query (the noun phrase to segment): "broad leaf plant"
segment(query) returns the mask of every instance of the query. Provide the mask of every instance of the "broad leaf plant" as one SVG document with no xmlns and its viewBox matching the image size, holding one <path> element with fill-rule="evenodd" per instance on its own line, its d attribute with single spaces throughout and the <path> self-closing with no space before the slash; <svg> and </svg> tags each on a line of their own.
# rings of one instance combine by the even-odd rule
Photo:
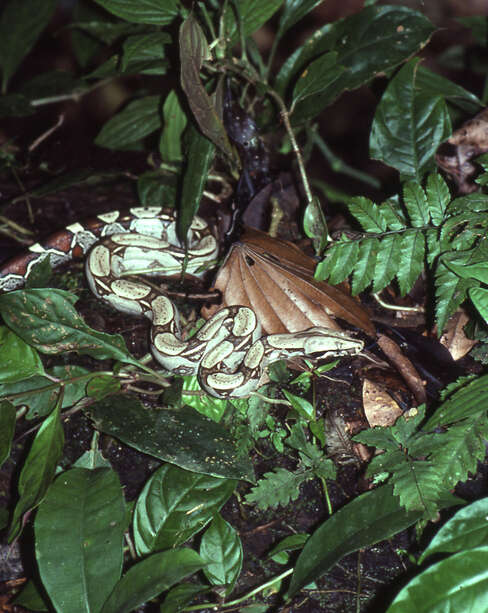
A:
<svg viewBox="0 0 488 613">
<path fill-rule="evenodd" d="M 187 377 L 171 387 L 165 377 L 129 352 L 122 337 L 90 329 L 76 310 L 77 296 L 68 290 L 45 288 L 50 272 L 45 262 L 34 272 L 25 290 L 0 295 L 0 460 L 8 465 L 16 456 L 16 423 L 28 424 L 30 439 L 16 478 L 16 504 L 0 510 L 0 524 L 11 543 L 24 538 L 37 570 L 15 600 L 27 611 L 117 613 L 133 611 L 150 601 L 162 613 L 197 610 L 267 611 L 271 592 L 275 603 L 300 599 L 346 555 L 385 540 L 416 523 L 419 536 L 442 509 L 465 503 L 451 492 L 477 470 L 488 435 L 488 374 L 468 375 L 450 384 L 427 406 L 413 407 L 392 426 L 363 430 L 354 440 L 379 450 L 365 470 L 375 487 L 334 510 L 326 486 L 336 478 L 335 462 L 327 455 L 323 419 L 317 415 L 317 398 L 306 394 L 313 379 L 329 367 L 313 368 L 288 384 L 288 371 L 278 365 L 263 393 L 232 403 L 203 396 L 195 380 Z M 290 45 L 293 29 L 315 14 L 322 0 L 207 0 L 190 3 L 177 0 L 80 0 L 67 27 L 79 69 L 77 74 L 58 71 L 23 80 L 22 67 L 61 4 L 54 0 L 7 0 L 0 14 L 1 117 L 33 117 L 42 106 L 82 98 L 94 89 L 126 77 L 151 78 L 152 89 L 141 87 L 102 127 L 94 143 L 105 149 L 148 152 L 148 168 L 135 177 L 140 206 L 176 205 L 180 236 L 184 236 L 203 197 L 220 182 L 235 185 L 241 162 L 222 121 L 223 94 L 229 83 L 248 113 L 259 107 L 259 130 L 279 134 L 276 150 L 291 154 L 302 190 L 303 230 L 319 253 L 316 277 L 337 284 L 349 279 L 353 294 L 378 293 L 388 287 L 405 297 L 421 278 L 429 298 L 426 317 L 439 335 L 462 302 L 470 306 L 469 333 L 479 340 L 478 356 L 485 355 L 488 313 L 488 253 L 485 242 L 488 220 L 488 158 L 481 158 L 477 192 L 459 196 L 435 167 L 435 152 L 460 120 L 477 114 L 486 101 L 426 67 L 420 55 L 437 29 L 420 10 L 369 1 L 353 15 L 319 26 L 301 43 Z M 416 564 L 435 553 L 447 556 L 418 570 L 385 611 L 486 610 L 487 502 L 485 498 L 463 507 L 441 528 Z M 379 79 L 385 82 L 370 129 L 369 155 L 398 171 L 398 189 L 378 202 L 359 194 L 341 194 L 309 176 L 308 165 L 314 155 L 369 187 L 380 187 L 378 180 L 335 158 L 317 129 L 317 121 L 344 93 L 375 86 Z M 240 535 L 219 511 L 237 490 L 242 507 L 269 513 L 296 500 L 304 483 L 314 478 L 322 484 L 330 515 L 312 534 L 292 534 L 274 546 L 269 555 L 284 568 L 247 591 L 238 586 L 244 557 Z M 117 473 L 99 449 L 100 432 L 152 458 L 153 471 L 133 504 L 126 503 Z M 74 462 L 64 456 L 63 418 L 73 411 L 85 411 L 95 429 L 91 448 Z M 294 458 L 294 468 L 278 466 L 257 481 L 248 453 L 265 436 L 278 453 Z M 41 198 L 91 181 L 90 168 L 53 177 L 18 199 Z M 327 197 L 341 202 L 350 228 L 331 237 L 326 233 Z M 137 396 L 138 388 L 148 382 L 158 389 L 159 408 L 149 410 Z M 22 170 L 10 148 L 0 149 L 3 171 L 17 177 Z M 487 41 L 487 19 L 474 17 L 463 21 L 477 39 Z M 271 48 L 263 53 L 253 36 L 265 23 L 274 29 Z M 101 368 L 69 363 L 70 351 L 104 362 Z M 289 411 L 281 423 L 269 414 L 270 403 L 281 403 Z M 2 232 L 19 230 L 2 217 Z"/>
</svg>

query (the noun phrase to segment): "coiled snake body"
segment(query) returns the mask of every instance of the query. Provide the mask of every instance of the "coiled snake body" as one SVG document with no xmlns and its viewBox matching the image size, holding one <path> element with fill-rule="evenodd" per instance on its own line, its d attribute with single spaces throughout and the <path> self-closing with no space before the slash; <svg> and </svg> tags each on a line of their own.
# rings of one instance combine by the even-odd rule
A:
<svg viewBox="0 0 488 613">
<path fill-rule="evenodd" d="M 44 243 L 32 245 L 29 251 L 0 267 L 0 291 L 12 291 L 23 286 L 34 265 L 49 256 L 53 267 L 71 259 L 78 259 L 87 255 L 85 268 L 89 286 L 96 296 L 123 312 L 147 316 L 151 321 L 150 342 L 153 355 L 166 370 L 179 375 L 198 374 L 200 385 L 210 394 L 217 397 L 243 397 L 259 387 L 264 368 L 273 361 L 299 356 L 315 359 L 351 355 L 359 352 L 363 346 L 362 342 L 340 331 L 317 327 L 295 333 L 262 335 L 259 322 L 252 308 L 241 306 L 225 307 L 213 315 L 190 339 L 182 340 L 177 308 L 165 294 L 142 280 L 125 278 L 137 274 L 179 274 L 187 258 L 186 272 L 199 276 L 203 266 L 215 260 L 218 250 L 217 244 L 206 223 L 199 217 L 194 218 L 188 237 L 188 250 L 183 249 L 177 237 L 175 216 L 161 208 L 132 208 L 126 217 L 117 211 L 101 215 L 83 224 L 77 223 L 54 235 Z"/>
</svg>

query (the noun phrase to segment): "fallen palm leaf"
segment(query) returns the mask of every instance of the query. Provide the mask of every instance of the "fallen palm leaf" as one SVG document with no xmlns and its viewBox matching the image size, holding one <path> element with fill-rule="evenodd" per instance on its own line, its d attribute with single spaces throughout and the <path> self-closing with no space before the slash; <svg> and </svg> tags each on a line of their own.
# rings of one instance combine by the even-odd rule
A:
<svg viewBox="0 0 488 613">
<path fill-rule="evenodd" d="M 238 243 L 233 245 L 225 262 L 218 273 L 213 289 L 218 289 L 222 294 L 222 304 L 202 309 L 202 315 L 207 318 L 224 306 L 243 305 L 253 307 L 261 323 L 264 331 L 269 334 L 300 331 L 316 325 L 336 329 L 341 329 L 336 319 L 340 319 L 372 336 L 375 336 L 375 329 L 367 313 L 360 303 L 339 286 L 332 286 L 322 281 L 314 279 L 315 261 L 297 248 L 294 244 L 284 240 L 271 237 L 265 233 L 250 228 Z"/>
</svg>

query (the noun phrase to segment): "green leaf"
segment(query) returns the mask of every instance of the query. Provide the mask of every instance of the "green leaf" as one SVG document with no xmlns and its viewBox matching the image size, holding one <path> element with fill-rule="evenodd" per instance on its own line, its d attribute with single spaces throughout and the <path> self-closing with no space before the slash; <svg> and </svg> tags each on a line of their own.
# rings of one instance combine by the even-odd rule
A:
<svg viewBox="0 0 488 613">
<path fill-rule="evenodd" d="M 0 296 L 0 310 L 6 324 L 28 343 L 41 352 L 49 355 L 72 351 L 88 355 L 100 360 L 110 358 L 138 365 L 138 361 L 130 355 L 121 336 L 102 333 L 87 327 L 72 305 L 78 298 L 64 290 L 48 289 L 16 290 Z"/>
<path fill-rule="evenodd" d="M 5 93 L 9 79 L 14 74 L 24 57 L 29 53 L 37 39 L 52 17 L 57 5 L 57 0 L 45 0 L 41 3 L 36 0 L 10 0 L 4 7 L 0 19 L 0 66 L 2 73 L 2 92 Z"/>
<path fill-rule="evenodd" d="M 250 36 L 254 32 L 270 19 L 273 14 L 278 10 L 283 3 L 283 0 L 268 0 L 264 2 L 261 0 L 238 0 L 235 6 L 238 11 L 240 23 L 244 37 Z M 229 7 L 225 14 L 226 34 L 226 38 L 233 43 L 237 42 L 239 38 L 239 32 L 234 9 Z"/>
<path fill-rule="evenodd" d="M 483 611 L 488 610 L 488 569 L 486 563 L 488 552 L 488 546 L 465 550 L 439 562 L 430 567 L 410 581 L 399 593 L 388 609 L 386 613 L 429 613 L 445 611 Z"/>
<path fill-rule="evenodd" d="M 306 236 L 313 240 L 314 247 L 316 255 L 321 255 L 327 243 L 328 233 L 327 225 L 320 201 L 317 197 L 313 197 L 311 202 L 307 204 L 303 216 L 303 226 Z"/>
<path fill-rule="evenodd" d="M 441 334 L 446 324 L 448 319 L 456 310 L 466 297 L 468 289 L 477 285 L 475 281 L 468 279 L 462 279 L 448 269 L 444 262 L 440 261 L 437 267 L 435 275 L 436 295 L 436 320 L 438 328 L 438 334 Z"/>
<path fill-rule="evenodd" d="M 160 151 L 162 158 L 165 162 L 175 162 L 182 161 L 183 157 L 181 143 L 181 138 L 187 123 L 187 118 L 179 102 L 176 92 L 173 89 L 166 98 L 163 108 L 164 126 L 160 143 Z"/>
<path fill-rule="evenodd" d="M 185 158 L 186 156 L 187 162 L 184 174 L 177 220 L 178 228 L 178 236 L 186 238 L 193 218 L 197 211 L 203 194 L 209 172 L 211 168 L 214 157 L 215 149 L 214 144 L 204 136 L 191 124 L 187 132 Z"/>
<path fill-rule="evenodd" d="M 223 427 L 188 407 L 175 410 L 164 409 L 149 411 L 135 397 L 127 395 L 115 395 L 94 404 L 87 410 L 97 428 L 117 438 L 140 451 L 194 472 L 232 479 L 243 479 L 253 482 L 254 478 L 252 465 L 247 455 L 239 453 L 236 442 Z"/>
<path fill-rule="evenodd" d="M 166 463 L 156 471 L 145 485 L 137 501 L 134 511 L 134 542 L 139 555 L 179 546 L 185 542 L 204 527 L 220 509 L 232 494 L 236 486 L 236 480 L 223 479 L 190 472 Z"/>
<path fill-rule="evenodd" d="M 202 569 L 205 565 L 196 552 L 190 549 L 183 548 L 154 554 L 147 557 L 130 568 L 117 585 L 102 609 L 101 613 L 129 613 L 149 600 L 153 599 L 161 593 L 188 576 Z"/>
<path fill-rule="evenodd" d="M 426 188 L 428 209 L 433 223 L 434 225 L 439 226 L 444 220 L 446 211 L 451 199 L 449 188 L 443 178 L 437 173 L 428 175 Z"/>
<path fill-rule="evenodd" d="M 399 262 L 397 275 L 401 294 L 404 295 L 409 292 L 424 269 L 425 245 L 425 239 L 422 232 L 418 230 L 407 230 L 400 239 L 399 256 Z"/>
<path fill-rule="evenodd" d="M 47 600 L 47 596 L 43 598 L 39 590 L 36 585 L 32 580 L 28 580 L 18 595 L 12 600 L 12 604 L 18 605 L 25 608 L 30 611 L 48 612 L 49 610 Z"/>
<path fill-rule="evenodd" d="M 268 552 L 268 558 L 280 553 L 286 551 L 292 551 L 302 549 L 309 537 L 309 534 L 303 533 L 298 533 L 286 537 L 282 540 Z"/>
<path fill-rule="evenodd" d="M 400 258 L 400 243 L 395 235 L 388 235 L 379 240 L 379 249 L 377 255 L 374 269 L 373 292 L 378 292 L 388 285 L 398 271 Z"/>
<path fill-rule="evenodd" d="M 179 0 L 148 0 L 117 0 L 94 0 L 100 5 L 108 11 L 117 16 L 131 22 L 164 26 L 172 22 L 174 18 L 178 16 L 181 8 Z"/>
<path fill-rule="evenodd" d="M 436 473 L 442 482 L 445 489 L 453 489 L 459 482 L 467 480 L 470 473 L 474 475 L 477 470 L 478 462 L 483 460 L 486 452 L 484 441 L 488 433 L 488 428 L 485 415 L 463 420 L 459 423 L 451 425 L 447 431 L 434 434 L 439 441 L 438 445 L 433 446 L 430 457 L 436 469 Z"/>
<path fill-rule="evenodd" d="M 210 140 L 226 155 L 232 159 L 233 151 L 221 118 L 214 103 L 206 90 L 200 77 L 201 66 L 209 53 L 203 30 L 191 14 L 181 25 L 179 39 L 181 70 L 180 83 L 187 97 L 187 101 L 202 133 Z"/>
<path fill-rule="evenodd" d="M 24 342 L 19 336 L 4 326 L 0 326 L 0 383 L 8 383 L 23 380 L 35 375 L 44 373 L 44 368 L 37 351 Z"/>
<path fill-rule="evenodd" d="M 304 70 L 307 64 L 325 52 L 334 51 L 338 53 L 337 64 L 347 68 L 338 79 L 328 89 L 297 104 L 292 119 L 296 124 L 314 117 L 328 105 L 332 103 L 343 91 L 354 89 L 368 82 L 376 76 L 389 72 L 425 45 L 434 30 L 432 24 L 420 13 L 405 7 L 382 6 L 366 8 L 349 17 L 339 20 L 333 24 L 328 24 L 316 32 L 290 59 L 283 68 L 283 74 L 278 75 L 278 90 L 283 93 L 292 79 Z"/>
<path fill-rule="evenodd" d="M 16 414 L 15 407 L 7 400 L 0 401 L 0 467 L 10 455 L 11 445 L 15 430 L 16 418 Z"/>
<path fill-rule="evenodd" d="M 484 319 L 488 322 L 488 289 L 484 288 L 472 288 L 468 290 L 469 296 L 476 308 Z"/>
<path fill-rule="evenodd" d="M 209 590 L 208 585 L 188 583 L 182 583 L 177 585 L 168 592 L 160 609 L 160 613 L 179 613 L 184 610 L 184 607 L 192 601 L 195 596 Z"/>
<path fill-rule="evenodd" d="M 18 484 L 19 499 L 15 508 L 9 534 L 9 543 L 21 533 L 21 521 L 25 513 L 36 507 L 43 499 L 54 476 L 57 464 L 62 455 L 64 440 L 64 434 L 60 419 L 60 408 L 59 403 L 46 420 L 45 419 L 35 437 L 21 472 Z"/>
<path fill-rule="evenodd" d="M 477 416 L 488 411 L 488 394 L 485 393 L 488 388 L 488 375 L 484 375 L 466 383 L 463 387 L 453 393 L 434 413 L 424 426 L 424 431 L 429 431 L 434 429 L 452 424 L 456 422 L 473 416 Z"/>
<path fill-rule="evenodd" d="M 344 240 L 334 243 L 327 251 L 326 258 L 316 266 L 315 278 L 322 280 L 329 278 L 330 283 L 334 285 L 342 282 L 350 275 L 355 268 L 359 253 L 359 241 Z"/>
<path fill-rule="evenodd" d="M 283 34 L 325 0 L 285 0 L 285 4 L 280 18 L 278 29 L 277 38 L 281 38 Z"/>
<path fill-rule="evenodd" d="M 352 284 L 352 294 L 355 295 L 362 291 L 371 283 L 374 274 L 377 255 L 380 250 L 380 243 L 378 239 L 374 238 L 366 238 L 360 242 L 358 260 L 353 273 Z"/>
<path fill-rule="evenodd" d="M 135 34 L 129 37 L 124 41 L 123 48 L 123 52 L 120 65 L 122 72 L 138 72 L 143 74 L 158 75 L 162 75 L 166 73 L 169 63 L 166 57 L 164 46 L 171 42 L 171 38 L 169 34 L 162 32 L 150 32 L 152 33 Z"/>
<path fill-rule="evenodd" d="M 419 558 L 418 563 L 421 565 L 426 558 L 437 553 L 456 553 L 479 547 L 488 545 L 488 527 L 486 519 L 488 515 L 488 498 L 483 498 L 472 503 L 462 508 L 450 519 L 442 526 Z"/>
<path fill-rule="evenodd" d="M 396 467 L 391 477 L 391 483 L 394 488 L 394 494 L 399 497 L 401 505 L 409 512 L 422 511 L 425 518 L 430 519 L 434 519 L 437 513 L 439 506 L 438 501 L 443 490 L 443 483 L 439 478 L 433 463 L 425 461 L 406 461 Z"/>
<path fill-rule="evenodd" d="M 359 496 L 339 510 L 321 525 L 307 541 L 296 563 L 287 596 L 291 598 L 302 588 L 323 575 L 345 555 L 389 538 L 413 524 L 422 516 L 420 512 L 406 512 L 398 503 L 390 486 L 383 486 Z"/>
<path fill-rule="evenodd" d="M 49 490 L 45 499 L 40 507 L 35 520 L 36 558 L 43 584 L 56 610 L 60 612 L 69 611 L 73 613 L 92 611 L 99 611 L 121 575 L 123 556 L 123 537 L 126 526 L 126 511 L 122 488 L 115 472 L 106 468 L 91 470 L 75 468 L 59 475 Z"/>
<path fill-rule="evenodd" d="M 398 170 L 403 176 L 415 178 L 419 183 L 424 174 L 434 167 L 434 154 L 438 147 L 451 133 L 450 119 L 445 102 L 441 97 L 432 95 L 419 89 L 416 80 L 419 59 L 415 59 L 408 62 L 389 83 L 376 110 L 370 137 L 370 150 L 371 156 Z"/>
<path fill-rule="evenodd" d="M 241 541 L 238 534 L 235 529 L 218 514 L 213 517 L 212 522 L 202 537 L 199 552 L 201 557 L 207 564 L 203 572 L 212 586 L 225 586 L 225 595 L 227 596 L 231 593 L 242 568 L 243 553 Z"/>
<path fill-rule="evenodd" d="M 291 393 L 286 390 L 283 390 L 284 395 L 298 414 L 302 417 L 307 420 L 315 420 L 315 411 L 314 407 L 308 400 L 304 398 Z"/>
<path fill-rule="evenodd" d="M 87 394 L 85 390 L 87 379 L 72 382 L 72 380 L 87 374 L 87 370 L 74 365 L 57 366 L 47 371 L 50 378 L 43 376 L 36 376 L 10 384 L 0 385 L 0 397 L 7 397 L 15 395 L 12 401 L 15 406 L 25 405 L 29 407 L 29 411 L 25 417 L 29 420 L 45 416 L 51 412 L 58 398 L 60 387 L 63 386 L 64 392 L 62 402 L 62 409 L 73 406 L 79 400 Z M 53 383 L 52 377 L 59 379 L 59 384 Z"/>
<path fill-rule="evenodd" d="M 161 96 L 156 95 L 152 96 L 148 96 L 132 101 L 121 111 L 105 123 L 95 140 L 95 144 L 99 146 L 115 150 L 129 148 L 147 136 L 159 129 L 162 125 L 161 107 L 162 101 Z"/>
<path fill-rule="evenodd" d="M 272 472 L 265 473 L 256 486 L 252 488 L 250 492 L 245 498 L 246 503 L 250 504 L 255 503 L 258 509 L 263 510 L 270 508 L 275 508 L 280 505 L 285 506 L 291 501 L 296 500 L 300 494 L 299 489 L 304 480 L 314 477 L 309 473 L 305 476 L 301 473 L 294 473 L 284 468 L 278 467 Z"/>
<path fill-rule="evenodd" d="M 407 210 L 412 227 L 422 227 L 428 225 L 430 220 L 426 194 L 420 185 L 414 181 L 408 181 L 404 186 L 403 195 L 405 206 Z"/>
<path fill-rule="evenodd" d="M 138 176 L 137 185 L 138 195 L 142 205 L 147 207 L 154 206 L 169 208 L 174 208 L 176 201 L 176 184 L 179 176 L 174 174 L 170 174 L 161 170 L 148 171 Z"/>
<path fill-rule="evenodd" d="M 202 391 L 197 376 L 182 376 L 181 401 L 185 404 L 195 409 L 195 410 L 216 422 L 220 422 L 228 406 L 228 401 L 225 399 L 213 397 L 207 394 L 201 395 L 191 393 L 197 391 Z"/>
<path fill-rule="evenodd" d="M 331 52 L 322 55 L 316 60 L 307 66 L 298 79 L 295 85 L 293 92 L 291 107 L 293 109 L 297 103 L 306 99 L 306 98 L 320 94 L 330 88 L 344 71 L 344 67 L 337 64 L 337 52 Z"/>
<path fill-rule="evenodd" d="M 386 231 L 387 227 L 383 214 L 382 209 L 367 198 L 359 196 L 351 199 L 351 200 L 348 206 L 350 212 L 359 222 L 366 232 L 379 233 Z"/>
<path fill-rule="evenodd" d="M 422 91 L 434 95 L 438 95 L 472 115 L 478 113 L 484 105 L 483 103 L 476 95 L 450 80 L 432 71 L 423 65 L 420 65 L 417 74 L 417 87 Z"/>
</svg>

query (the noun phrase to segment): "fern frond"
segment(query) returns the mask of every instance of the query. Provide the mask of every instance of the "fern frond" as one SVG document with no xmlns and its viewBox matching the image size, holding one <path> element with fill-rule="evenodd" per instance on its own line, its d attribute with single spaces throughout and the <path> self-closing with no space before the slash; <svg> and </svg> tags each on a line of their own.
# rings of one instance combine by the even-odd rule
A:
<svg viewBox="0 0 488 613">
<path fill-rule="evenodd" d="M 403 194 L 405 207 L 406 207 L 410 220 L 412 226 L 420 228 L 428 225 L 430 220 L 429 208 L 427 204 L 427 197 L 422 187 L 417 182 L 409 181 L 404 186 Z"/>
<path fill-rule="evenodd" d="M 443 178 L 438 173 L 433 173 L 428 176 L 426 186 L 427 202 L 432 222 L 435 226 L 439 226 L 444 221 L 446 210 L 451 199 L 449 188 Z"/>
<path fill-rule="evenodd" d="M 397 274 L 401 295 L 404 295 L 408 293 L 422 272 L 425 262 L 425 238 L 423 233 L 419 230 L 408 230 L 402 235 L 399 251 L 399 264 Z"/>
<path fill-rule="evenodd" d="M 377 254 L 379 250 L 379 240 L 376 238 L 366 238 L 360 242 L 358 260 L 355 268 L 353 272 L 352 285 L 352 292 L 354 296 L 364 290 L 373 280 L 375 266 Z"/>
<path fill-rule="evenodd" d="M 392 280 L 398 272 L 400 257 L 400 242 L 397 236 L 393 235 L 387 235 L 379 241 L 379 248 L 376 257 L 373 280 L 373 292 L 378 292 L 385 288 Z"/>
<path fill-rule="evenodd" d="M 444 328 L 448 318 L 453 314 L 461 303 L 465 300 L 468 289 L 477 285 L 476 281 L 469 279 L 462 279 L 448 269 L 444 263 L 440 261 L 437 267 L 435 275 L 436 297 L 435 315 L 439 336 Z"/>
<path fill-rule="evenodd" d="M 255 503 L 259 509 L 264 510 L 271 508 L 275 508 L 280 505 L 285 506 L 290 502 L 297 499 L 299 495 L 299 488 L 302 483 L 313 476 L 309 471 L 295 473 L 279 467 L 272 472 L 265 473 L 262 479 L 259 480 L 256 486 L 252 488 L 250 492 L 245 498 L 246 503 Z"/>
<path fill-rule="evenodd" d="M 437 502 L 443 490 L 443 485 L 437 474 L 436 469 L 432 462 L 422 461 L 405 461 L 393 474 L 391 480 L 394 490 L 394 494 L 399 497 L 401 505 L 408 511 L 423 511 L 426 518 L 432 518 L 436 515 L 438 508 Z"/>
<path fill-rule="evenodd" d="M 350 212 L 359 222 L 365 231 L 371 233 L 381 233 L 387 231 L 387 223 L 382 213 L 382 209 L 366 197 L 353 197 L 348 205 L 348 207 Z"/>
</svg>

